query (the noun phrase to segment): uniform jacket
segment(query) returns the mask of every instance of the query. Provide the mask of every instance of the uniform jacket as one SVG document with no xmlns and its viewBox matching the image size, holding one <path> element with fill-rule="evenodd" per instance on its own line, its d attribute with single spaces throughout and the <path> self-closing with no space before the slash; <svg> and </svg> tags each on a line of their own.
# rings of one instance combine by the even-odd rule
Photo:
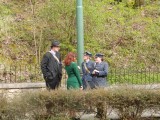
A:
<svg viewBox="0 0 160 120">
<path fill-rule="evenodd" d="M 106 77 L 108 73 L 108 63 L 104 62 L 99 63 L 97 65 L 97 62 L 94 66 L 94 70 L 95 69 L 99 71 L 99 74 L 96 76 L 99 77 Z"/>
<path fill-rule="evenodd" d="M 93 75 L 93 80 L 96 86 L 99 87 L 103 87 L 107 86 L 106 76 L 108 75 L 108 63 L 104 62 L 100 62 L 102 63 L 95 64 L 94 69 L 98 70 L 100 72 L 96 75 Z"/>
<path fill-rule="evenodd" d="M 82 74 L 83 72 L 82 80 L 86 79 L 84 78 L 87 77 L 88 75 L 92 75 L 90 74 L 92 73 L 94 69 L 94 64 L 96 64 L 92 61 L 90 59 L 87 63 L 83 62 L 82 65 Z M 86 65 L 86 66 L 90 72 L 91 73 L 87 72 L 87 71 L 84 66 L 85 63 Z"/>
<path fill-rule="evenodd" d="M 59 52 L 56 52 L 56 55 L 60 62 L 59 64 L 58 62 L 53 56 L 50 52 L 47 52 L 43 57 L 41 63 L 41 68 L 44 78 L 46 81 L 50 81 L 55 80 L 60 81 L 62 77 L 62 70 L 61 57 Z"/>
</svg>

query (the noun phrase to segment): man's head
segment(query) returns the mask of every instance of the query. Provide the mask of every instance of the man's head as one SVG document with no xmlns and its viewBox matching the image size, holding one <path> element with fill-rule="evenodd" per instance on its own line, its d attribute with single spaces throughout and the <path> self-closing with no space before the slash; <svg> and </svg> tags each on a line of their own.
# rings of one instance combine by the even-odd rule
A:
<svg viewBox="0 0 160 120">
<path fill-rule="evenodd" d="M 60 49 L 60 42 L 56 40 L 55 40 L 53 41 L 52 41 L 51 45 L 51 49 L 56 52 L 58 52 Z"/>
<path fill-rule="evenodd" d="M 84 54 L 84 60 L 90 59 L 92 56 L 92 54 L 91 53 L 86 51 Z"/>
</svg>

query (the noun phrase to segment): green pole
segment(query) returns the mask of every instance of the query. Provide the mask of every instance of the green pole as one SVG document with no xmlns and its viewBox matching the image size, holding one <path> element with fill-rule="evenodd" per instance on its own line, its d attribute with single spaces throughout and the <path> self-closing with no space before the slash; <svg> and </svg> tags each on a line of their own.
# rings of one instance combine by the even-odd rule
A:
<svg viewBox="0 0 160 120">
<path fill-rule="evenodd" d="M 80 66 L 83 61 L 84 46 L 84 38 L 83 23 L 83 8 L 82 1 L 84 0 L 76 0 L 77 7 L 76 8 L 76 17 L 77 31 L 77 52 L 78 56 L 77 61 L 78 59 L 78 65 Z"/>
</svg>

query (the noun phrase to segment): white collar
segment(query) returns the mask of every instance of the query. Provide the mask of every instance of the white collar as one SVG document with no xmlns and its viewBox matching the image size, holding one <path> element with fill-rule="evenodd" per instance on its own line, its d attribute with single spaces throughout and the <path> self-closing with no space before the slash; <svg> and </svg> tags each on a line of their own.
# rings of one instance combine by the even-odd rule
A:
<svg viewBox="0 0 160 120">
<path fill-rule="evenodd" d="M 56 52 L 52 50 L 48 51 L 53 55 L 57 54 L 56 53 Z"/>
<path fill-rule="evenodd" d="M 103 62 L 101 61 L 102 62 L 98 62 L 95 64 L 101 64 Z"/>
<path fill-rule="evenodd" d="M 88 63 L 89 61 L 89 59 L 88 59 L 84 62 Z"/>
</svg>

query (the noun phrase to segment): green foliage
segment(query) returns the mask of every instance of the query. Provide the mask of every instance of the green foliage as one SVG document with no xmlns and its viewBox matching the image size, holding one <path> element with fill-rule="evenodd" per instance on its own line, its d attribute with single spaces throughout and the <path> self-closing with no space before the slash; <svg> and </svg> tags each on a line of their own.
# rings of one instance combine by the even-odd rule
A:
<svg viewBox="0 0 160 120">
<path fill-rule="evenodd" d="M 47 23 L 47 26 L 44 31 L 46 31 L 44 34 L 44 35 L 46 38 L 57 39 L 61 41 L 62 43 L 61 52 L 62 50 L 62 56 L 64 56 L 70 51 L 76 51 L 76 40 L 75 36 L 76 32 L 75 22 L 75 13 L 76 15 L 75 6 L 75 1 L 71 0 L 67 1 L 63 0 L 60 2 L 57 0 L 50 0 L 45 4 L 44 9 L 41 10 L 39 14 L 40 14 L 40 18 L 44 21 L 43 22 Z"/>
<path fill-rule="evenodd" d="M 121 68 L 122 69 L 114 69 L 110 70 L 108 76 L 108 80 L 109 84 L 153 84 L 160 83 L 160 74 L 158 69 L 154 70 L 148 69 L 130 68 L 125 69 Z"/>
<path fill-rule="evenodd" d="M 159 47 L 160 49 L 160 37 L 159 32 L 160 26 L 159 22 L 160 18 L 159 16 L 160 12 L 159 6 L 159 2 L 146 0 L 144 5 L 138 8 L 134 8 L 135 0 L 124 0 L 116 4 L 114 0 L 83 0 L 84 22 L 84 34 L 85 50 L 89 50 L 94 54 L 98 52 L 102 52 L 105 56 L 105 60 L 109 62 L 110 66 L 115 67 L 131 67 L 133 66 L 151 68 L 149 67 L 159 66 L 160 62 Z M 56 39 L 60 40 L 62 44 L 61 51 L 63 59 L 69 50 L 76 52 L 77 41 L 76 40 L 76 5 L 75 0 L 62 1 L 56 0 L 48 0 L 44 1 L 38 0 L 30 1 L 22 0 L 24 1 L 14 0 L 16 1 L 0 2 L 0 10 L 3 9 L 0 14 L 4 17 L 0 20 L 1 30 L 0 38 L 1 43 L 8 43 L 3 45 L 2 46 L 1 56 L 4 59 L 5 54 L 7 53 L 6 63 L 8 61 L 30 63 L 38 63 L 39 64 L 43 54 L 50 49 L 50 43 L 52 39 Z M 9 54 L 8 48 L 12 50 L 12 54 Z M 13 43 L 16 47 L 11 47 Z"/>
</svg>

